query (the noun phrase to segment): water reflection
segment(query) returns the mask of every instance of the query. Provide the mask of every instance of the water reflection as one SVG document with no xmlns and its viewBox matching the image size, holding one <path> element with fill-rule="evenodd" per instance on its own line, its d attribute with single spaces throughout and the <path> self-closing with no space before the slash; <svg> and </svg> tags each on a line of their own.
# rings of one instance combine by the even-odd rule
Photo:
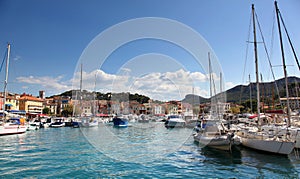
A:
<svg viewBox="0 0 300 179">
<path fill-rule="evenodd" d="M 249 167 L 254 167 L 258 170 L 257 171 L 260 176 L 265 177 L 269 175 L 272 175 L 277 174 L 281 176 L 291 177 L 295 177 L 298 178 L 298 173 L 294 167 L 289 157 L 289 156 L 266 153 L 250 149 L 243 147 L 241 147 L 240 152 L 241 150 L 242 160 L 242 164 Z"/>
<path fill-rule="evenodd" d="M 239 149 L 235 148 L 230 152 L 231 151 L 225 151 L 212 148 L 208 147 L 204 147 L 200 149 L 199 148 L 201 156 L 202 155 L 206 157 L 205 158 L 203 162 L 207 163 L 223 165 L 229 166 L 235 164 L 241 164 L 242 162 L 242 158 L 241 153 Z"/>
<path fill-rule="evenodd" d="M 174 152 L 182 146 L 187 140 L 191 135 L 193 129 L 182 128 L 166 129 L 162 123 L 154 123 L 150 122 L 142 125 L 138 123 L 134 123 L 132 127 L 124 128 L 115 128 L 111 126 L 100 125 L 98 128 L 90 129 L 92 128 L 81 129 L 84 135 L 93 146 L 101 152 L 111 158 L 118 160 L 131 162 L 144 163 L 148 163 L 152 161 L 159 159 L 157 158 L 163 159 L 167 155 Z"/>
</svg>

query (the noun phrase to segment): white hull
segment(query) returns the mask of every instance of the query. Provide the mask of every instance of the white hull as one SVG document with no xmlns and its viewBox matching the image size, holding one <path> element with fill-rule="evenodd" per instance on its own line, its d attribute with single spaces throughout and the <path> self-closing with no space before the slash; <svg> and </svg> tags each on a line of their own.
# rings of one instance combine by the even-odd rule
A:
<svg viewBox="0 0 300 179">
<path fill-rule="evenodd" d="M 34 124 L 30 124 L 27 126 L 27 130 L 37 130 L 41 127 L 37 124 L 36 124 L 32 123 Z"/>
<path fill-rule="evenodd" d="M 194 141 L 199 143 L 201 145 L 210 147 L 222 150 L 231 150 L 231 145 L 232 143 L 230 137 L 226 135 L 222 135 L 220 136 L 216 135 L 208 136 L 204 134 L 198 133 L 195 135 L 194 136 Z"/>
<path fill-rule="evenodd" d="M 177 121 L 168 121 L 168 124 L 167 122 L 166 127 L 174 128 L 177 127 L 175 128 L 180 127 L 185 127 L 186 122 L 185 124 L 185 122 Z"/>
<path fill-rule="evenodd" d="M 5 127 L 1 126 L 0 129 L 0 136 L 8 135 L 21 134 L 26 132 L 26 127 L 24 126 Z"/>
<path fill-rule="evenodd" d="M 262 129 L 269 132 L 272 135 L 285 135 L 288 131 L 290 135 L 289 137 L 290 137 L 292 141 L 296 141 L 295 146 L 295 148 L 300 148 L 300 128 L 298 127 L 291 127 L 287 128 L 284 126 L 267 125 L 263 126 L 262 125 Z"/>
<path fill-rule="evenodd" d="M 82 127 L 94 127 L 98 126 L 98 122 L 99 123 L 97 119 L 96 118 L 84 117 L 79 120 L 80 121 L 82 122 L 79 122 L 79 126 Z"/>
<path fill-rule="evenodd" d="M 273 153 L 286 155 L 290 154 L 293 150 L 295 145 L 295 142 L 285 140 L 274 137 L 270 138 L 269 139 L 267 135 L 260 134 L 262 135 L 251 133 L 247 135 L 247 131 L 246 133 L 242 133 L 242 137 L 240 134 L 242 145 L 250 148 L 267 152 Z"/>
<path fill-rule="evenodd" d="M 90 123 L 79 123 L 79 126 L 82 127 L 94 127 L 98 126 L 98 122 L 92 122 Z"/>
</svg>

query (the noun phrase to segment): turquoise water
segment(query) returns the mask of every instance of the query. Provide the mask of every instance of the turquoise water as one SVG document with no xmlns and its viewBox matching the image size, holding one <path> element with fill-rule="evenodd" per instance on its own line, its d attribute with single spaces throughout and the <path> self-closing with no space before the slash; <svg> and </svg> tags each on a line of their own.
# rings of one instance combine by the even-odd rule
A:
<svg viewBox="0 0 300 179">
<path fill-rule="evenodd" d="M 29 131 L 22 135 L 6 136 L 0 137 L 0 178 L 27 178 L 31 177 L 44 178 L 299 178 L 300 168 L 300 159 L 296 159 L 293 153 L 287 157 L 260 153 L 255 151 L 240 147 L 231 153 L 207 148 L 202 148 L 193 143 L 193 139 L 190 137 L 191 129 L 168 129 L 164 128 L 163 124 L 153 124 L 136 124 L 132 127 L 121 129 L 117 129 L 110 126 L 101 125 L 95 128 L 87 128 L 83 129 L 75 128 L 55 128 L 41 129 L 37 131 Z"/>
</svg>

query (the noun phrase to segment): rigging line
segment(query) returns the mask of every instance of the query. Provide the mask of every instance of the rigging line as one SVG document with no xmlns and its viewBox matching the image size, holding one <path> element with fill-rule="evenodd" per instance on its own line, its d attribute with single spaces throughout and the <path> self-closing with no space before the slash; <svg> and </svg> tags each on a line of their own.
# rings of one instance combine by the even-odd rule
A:
<svg viewBox="0 0 300 179">
<path fill-rule="evenodd" d="M 244 66 L 242 78 L 242 82 L 244 82 L 246 67 L 247 62 L 248 58 L 249 41 L 250 37 L 251 27 L 252 24 L 251 21 L 252 23 L 251 16 L 250 14 L 250 21 L 248 31 L 248 35 L 246 48 L 246 52 Z M 240 98 L 240 103 L 241 105 L 242 98 L 243 88 L 241 85 Z M 250 84 L 251 86 L 251 82 L 249 82 Z"/>
<path fill-rule="evenodd" d="M 292 49 L 294 56 L 295 59 L 299 69 L 300 71 L 300 67 L 296 52 L 295 51 L 289 35 L 286 27 L 282 17 L 280 11 L 278 11 L 282 24 L 285 30 L 286 34 L 288 38 L 289 43 Z"/>
<path fill-rule="evenodd" d="M 273 16 L 272 31 L 271 35 L 271 39 L 270 54 L 270 59 L 273 59 L 273 53 L 274 47 L 273 49 L 274 43 L 274 36 L 275 32 L 274 34 L 275 28 L 276 18 L 275 13 L 276 13 L 274 9 L 273 10 L 273 14 L 272 12 Z M 272 67 L 274 67 L 273 65 Z"/>
<path fill-rule="evenodd" d="M 7 50 L 5 50 L 4 56 L 1 64 L 0 71 L 1 72 L 5 61 L 6 59 L 7 54 Z"/>
<path fill-rule="evenodd" d="M 255 12 L 256 19 L 258 26 L 258 28 L 260 32 L 262 40 L 264 45 L 264 49 L 267 56 L 268 61 L 271 71 L 275 86 L 277 93 L 278 97 L 279 95 L 279 99 L 280 101 L 279 89 L 277 84 L 276 81 L 274 73 L 271 62 L 270 58 L 265 42 L 263 34 L 261 28 L 258 18 L 256 13 Z M 282 106 L 281 102 L 280 103 Z"/>
</svg>

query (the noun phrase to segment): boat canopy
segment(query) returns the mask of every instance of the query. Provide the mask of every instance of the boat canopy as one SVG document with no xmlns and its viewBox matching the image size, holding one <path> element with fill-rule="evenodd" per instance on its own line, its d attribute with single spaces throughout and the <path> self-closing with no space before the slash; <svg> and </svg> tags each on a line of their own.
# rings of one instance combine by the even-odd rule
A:
<svg viewBox="0 0 300 179">
<path fill-rule="evenodd" d="M 8 112 L 13 114 L 17 114 L 24 115 L 26 114 L 26 111 L 24 110 L 9 110 Z"/>
</svg>

